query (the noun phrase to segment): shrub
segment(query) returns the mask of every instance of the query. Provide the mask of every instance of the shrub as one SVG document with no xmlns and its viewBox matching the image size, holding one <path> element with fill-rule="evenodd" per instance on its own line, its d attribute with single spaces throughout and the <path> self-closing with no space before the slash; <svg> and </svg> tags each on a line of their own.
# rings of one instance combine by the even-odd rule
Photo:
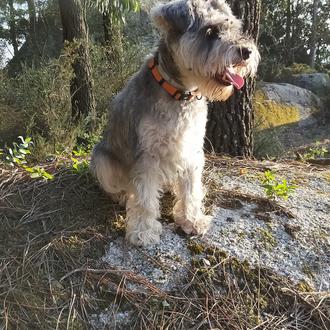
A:
<svg viewBox="0 0 330 330">
<path fill-rule="evenodd" d="M 23 138 L 21 135 L 17 138 L 21 141 L 18 143 L 14 141 L 11 148 L 6 146 L 2 149 L 0 149 L 0 164 L 3 163 L 7 166 L 14 167 L 20 167 L 30 174 L 31 179 L 43 178 L 46 181 L 51 180 L 55 177 L 44 169 L 38 166 L 31 167 L 27 166 L 28 162 L 27 156 L 31 156 L 31 147 L 34 143 L 30 137 Z"/>
<path fill-rule="evenodd" d="M 308 148 L 308 149 L 302 156 L 303 159 L 306 160 L 321 158 L 324 158 L 327 153 L 328 153 L 328 149 L 326 147 L 322 146 L 320 142 L 318 140 L 313 147 Z"/>
<path fill-rule="evenodd" d="M 294 63 L 289 67 L 285 67 L 280 70 L 279 71 L 276 76 L 275 79 L 277 81 L 291 82 L 293 78 L 293 75 L 298 74 L 307 74 L 314 73 L 317 71 L 306 64 L 300 63 Z"/>
<path fill-rule="evenodd" d="M 23 165 L 27 163 L 26 158 L 27 155 L 31 154 L 30 148 L 33 143 L 30 137 L 25 138 L 25 139 L 21 136 L 17 137 L 20 141 L 19 143 L 15 142 L 14 141 L 11 147 L 5 147 L 4 149 L 0 149 L 0 156 L 2 156 L 4 163 L 9 166 L 13 167 L 16 165 Z"/>
<path fill-rule="evenodd" d="M 72 74 L 69 57 L 64 54 L 59 59 L 55 59 L 45 62 L 37 68 L 33 67 L 24 67 L 21 73 L 16 77 L 12 78 L 6 77 L 1 87 L 2 101 L 11 106 L 24 118 L 25 126 L 24 128 L 28 135 L 32 136 L 38 150 L 45 149 L 45 153 L 54 151 L 58 145 L 68 145 L 72 143 L 69 138 L 73 132 L 70 122 L 70 105 L 69 84 Z"/>
<path fill-rule="evenodd" d="M 63 153 L 70 154 L 76 143 L 78 136 L 83 138 L 90 118 L 87 118 L 74 126 L 71 121 L 70 81 L 73 76 L 72 64 L 73 60 L 73 47 L 67 46 L 58 59 L 45 60 L 37 67 L 23 67 L 22 71 L 17 77 L 10 77 L 1 71 L 0 90 L 0 108 L 12 109 L 24 125 L 19 134 L 26 134 L 32 137 L 35 144 L 34 158 L 43 160 L 48 154 Z M 94 93 L 96 101 L 96 109 L 97 117 L 94 135 L 99 136 L 104 128 L 111 99 L 121 89 L 128 79 L 137 69 L 147 49 L 138 44 L 138 41 L 134 42 L 124 39 L 121 55 L 116 62 L 109 63 L 107 56 L 108 48 L 103 45 L 91 45 L 91 56 L 94 85 Z M 9 135 L 17 137 L 17 131 Z M 14 130 L 20 125 L 13 125 Z"/>
<path fill-rule="evenodd" d="M 265 171 L 263 176 L 260 180 L 267 196 L 267 197 L 272 199 L 281 198 L 285 200 L 287 200 L 292 193 L 294 192 L 297 187 L 293 185 L 288 184 L 287 180 L 285 179 L 281 180 L 277 178 L 273 172 L 269 170 L 268 170 L 266 171 Z"/>
</svg>

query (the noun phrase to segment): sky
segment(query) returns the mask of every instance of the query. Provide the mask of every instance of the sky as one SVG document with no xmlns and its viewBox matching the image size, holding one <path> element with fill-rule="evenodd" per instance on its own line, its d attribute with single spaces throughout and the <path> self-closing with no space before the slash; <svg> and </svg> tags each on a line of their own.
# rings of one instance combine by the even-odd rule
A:
<svg viewBox="0 0 330 330">
<path fill-rule="evenodd" d="M 0 68 L 3 68 L 6 64 L 13 56 L 13 47 L 7 42 L 3 40 L 0 40 L 1 54 L 3 57 L 2 62 L 0 59 Z M 23 9 L 27 9 L 27 5 L 25 4 L 21 5 L 17 4 L 14 4 L 15 8 L 17 9 L 21 8 Z M 5 21 L 2 25 L 3 27 L 7 29 L 8 27 L 7 23 Z"/>
</svg>

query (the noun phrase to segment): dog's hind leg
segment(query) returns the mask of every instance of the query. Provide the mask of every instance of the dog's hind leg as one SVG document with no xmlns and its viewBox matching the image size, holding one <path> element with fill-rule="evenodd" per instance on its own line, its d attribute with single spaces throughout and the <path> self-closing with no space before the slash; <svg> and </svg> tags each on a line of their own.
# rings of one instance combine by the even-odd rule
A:
<svg viewBox="0 0 330 330">
<path fill-rule="evenodd" d="M 127 171 L 125 171 L 123 167 L 115 157 L 111 153 L 107 148 L 104 141 L 102 141 L 95 146 L 92 154 L 91 165 L 90 167 L 92 172 L 98 180 L 100 184 L 104 191 L 110 195 L 114 202 L 117 202 L 123 206 L 125 206 L 126 200 L 125 194 L 127 189 L 128 177 Z"/>
<path fill-rule="evenodd" d="M 131 172 L 131 179 L 127 205 L 127 212 L 126 237 L 133 245 L 144 246 L 151 245 L 159 242 L 162 229 L 160 222 L 156 220 L 160 215 L 159 206 L 160 182 L 159 168 L 154 158 L 147 156 L 143 156 L 135 165 Z"/>
</svg>

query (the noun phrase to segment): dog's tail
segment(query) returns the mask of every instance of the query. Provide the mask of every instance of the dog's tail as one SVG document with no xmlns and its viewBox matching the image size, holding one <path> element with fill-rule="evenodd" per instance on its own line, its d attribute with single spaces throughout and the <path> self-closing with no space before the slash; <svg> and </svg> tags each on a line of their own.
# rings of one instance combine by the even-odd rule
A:
<svg viewBox="0 0 330 330">
<path fill-rule="evenodd" d="M 96 145 L 93 150 L 91 160 L 90 169 L 92 173 L 97 179 L 102 187 L 107 193 L 111 194 L 115 194 L 120 193 L 126 190 L 127 184 L 127 173 L 125 176 L 125 172 L 121 164 L 115 158 L 111 153 L 105 144 L 105 141 L 102 141 Z"/>
</svg>

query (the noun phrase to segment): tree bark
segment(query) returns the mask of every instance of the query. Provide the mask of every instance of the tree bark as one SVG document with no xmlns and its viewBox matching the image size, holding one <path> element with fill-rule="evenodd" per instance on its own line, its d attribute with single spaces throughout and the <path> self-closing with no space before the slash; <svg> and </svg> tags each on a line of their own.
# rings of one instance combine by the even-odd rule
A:
<svg viewBox="0 0 330 330">
<path fill-rule="evenodd" d="M 37 41 L 36 30 L 37 18 L 36 11 L 35 0 L 27 0 L 29 16 L 29 32 L 33 53 L 37 53 L 38 52 Z"/>
<path fill-rule="evenodd" d="M 18 49 L 17 34 L 15 18 L 15 11 L 13 3 L 13 0 L 8 0 L 9 10 L 10 19 L 8 23 L 9 23 L 9 27 L 11 44 L 12 44 L 14 52 L 14 56 L 16 56 L 18 53 Z"/>
<path fill-rule="evenodd" d="M 105 44 L 107 48 L 107 55 L 109 62 L 115 64 L 119 64 L 121 61 L 123 51 L 122 38 L 120 22 L 115 24 L 111 21 L 111 17 L 109 12 L 103 12 L 103 20 L 104 38 Z"/>
<path fill-rule="evenodd" d="M 205 146 L 208 151 L 213 151 L 217 153 L 225 153 L 233 156 L 252 157 L 253 153 L 253 124 L 254 116 L 252 106 L 252 100 L 255 88 L 255 79 L 248 78 L 243 88 L 239 91 L 235 90 L 234 94 L 225 102 L 214 102 L 209 105 L 209 119 L 207 127 Z M 257 40 L 259 32 L 259 25 L 261 5 L 261 0 L 250 0 L 244 1 L 236 0 L 228 1 L 232 6 L 233 12 L 236 16 L 242 19 L 244 32 L 255 40 Z"/>
<path fill-rule="evenodd" d="M 313 3 L 313 7 L 312 26 L 312 32 L 310 42 L 310 59 L 309 64 L 311 68 L 314 68 L 315 66 L 316 54 L 317 28 L 317 14 L 319 6 L 319 0 L 314 0 Z"/>
<path fill-rule="evenodd" d="M 70 42 L 70 47 L 73 47 L 73 54 L 74 58 L 73 63 L 74 76 L 71 82 L 70 90 L 71 94 L 72 114 L 73 121 L 77 123 L 81 119 L 88 116 L 91 116 L 91 130 L 93 127 L 93 122 L 95 115 L 95 102 L 93 94 L 93 85 L 91 73 L 91 67 L 88 44 L 88 33 L 83 0 L 59 0 L 59 6 L 63 29 L 63 35 L 64 41 Z"/>
<path fill-rule="evenodd" d="M 291 4 L 292 6 L 291 0 L 286 0 L 286 18 L 285 47 L 286 51 L 285 52 L 286 55 L 284 61 L 287 66 L 291 65 L 292 63 L 292 54 L 291 54 L 293 46 L 292 43 L 292 11 Z"/>
</svg>

